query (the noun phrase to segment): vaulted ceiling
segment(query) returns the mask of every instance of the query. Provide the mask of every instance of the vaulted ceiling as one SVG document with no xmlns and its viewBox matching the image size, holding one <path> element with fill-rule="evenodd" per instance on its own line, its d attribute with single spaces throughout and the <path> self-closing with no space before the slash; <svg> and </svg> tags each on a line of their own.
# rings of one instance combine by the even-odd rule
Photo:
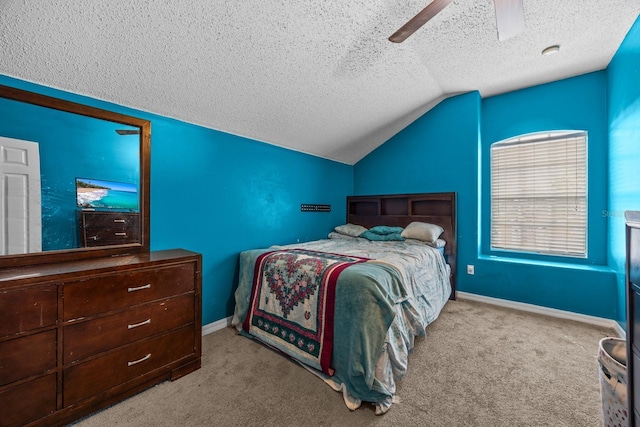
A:
<svg viewBox="0 0 640 427">
<path fill-rule="evenodd" d="M 640 0 L 524 0 L 525 31 L 507 40 L 498 42 L 493 0 L 456 0 L 400 45 L 388 41 L 388 37 L 432 0 L 352 0 L 348 1 L 200 0 L 119 0 L 110 2 L 90 0 L 1 0 L 0 5 L 0 74 L 6 75 L 127 106 L 349 164 L 353 164 L 446 97 L 458 93 L 477 90 L 485 97 L 606 68 L 640 11 Z M 545 47 L 558 44 L 561 51 L 549 57 L 540 54 Z"/>
</svg>

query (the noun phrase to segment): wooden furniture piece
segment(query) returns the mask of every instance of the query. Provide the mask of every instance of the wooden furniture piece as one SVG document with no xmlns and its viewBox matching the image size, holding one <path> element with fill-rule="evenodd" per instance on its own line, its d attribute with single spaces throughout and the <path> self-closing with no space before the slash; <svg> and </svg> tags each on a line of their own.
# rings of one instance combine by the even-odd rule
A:
<svg viewBox="0 0 640 427">
<path fill-rule="evenodd" d="M 148 253 L 150 249 L 150 206 L 149 197 L 150 189 L 151 121 L 114 112 L 22 90 L 0 84 L 0 98 L 30 105 L 39 112 L 41 107 L 45 116 L 55 115 L 65 121 L 64 125 L 68 132 L 72 131 L 67 122 L 75 122 L 83 117 L 102 120 L 105 127 L 110 122 L 114 129 L 124 126 L 130 129 L 139 131 L 139 135 L 132 138 L 131 143 L 138 145 L 139 163 L 136 171 L 129 172 L 138 176 L 138 190 L 140 199 L 139 228 L 140 226 L 139 240 L 135 243 L 99 246 L 99 248 L 88 248 L 84 247 L 64 250 L 39 251 L 31 253 L 0 256 L 0 268 L 7 268 L 76 260 L 98 258 L 108 256 L 138 253 Z M 102 136 L 99 132 L 87 138 L 101 140 Z M 85 161 L 82 157 L 76 159 L 78 163 Z M 76 175 L 72 174 L 68 179 L 69 183 Z M 70 217 L 69 222 L 75 221 L 75 217 Z M 32 126 L 42 126 L 38 123 L 34 122 Z M 56 208 L 54 203 L 51 208 Z"/>
<path fill-rule="evenodd" d="M 628 411 L 629 427 L 640 426 L 640 211 L 626 211 L 625 215 L 626 219 L 626 279 L 627 313 L 627 381 Z"/>
<path fill-rule="evenodd" d="M 152 385 L 168 379 L 174 380 L 199 368 L 201 363 L 201 255 L 183 250 L 169 250 L 156 252 L 24 266 L 0 270 L 0 426 L 43 425 L 63 425 L 134 394 Z"/>
<path fill-rule="evenodd" d="M 79 211 L 79 216 L 78 220 L 81 246 L 88 247 L 137 243 L 140 241 L 140 216 L 138 213 L 102 211 Z"/>
<path fill-rule="evenodd" d="M 446 241 L 445 252 L 446 261 L 451 266 L 451 274 L 450 278 L 452 290 L 451 299 L 455 299 L 455 279 L 457 256 L 456 211 L 456 193 L 451 191 L 446 193 L 431 193 L 371 196 L 347 196 L 347 222 L 360 225 L 369 228 L 380 225 L 405 227 L 413 221 L 425 222 L 439 225 L 445 229 L 441 238 Z"/>
<path fill-rule="evenodd" d="M 20 123 L 13 130 L 39 127 L 49 131 L 62 127 L 67 134 L 81 130 L 87 143 L 114 144 L 104 132 L 130 136 L 105 150 L 115 156 L 123 155 L 118 150 L 125 149 L 128 157 L 135 152 L 139 157 L 139 163 L 122 172 L 137 183 L 140 210 L 128 226 L 139 229 L 131 241 L 94 239 L 95 247 L 88 243 L 78 248 L 0 255 L 0 426 L 53 426 L 66 424 L 167 379 L 175 379 L 201 367 L 201 255 L 183 250 L 150 252 L 150 157 L 151 121 L 18 89 L 0 84 L 0 97 L 4 108 L 24 112 L 12 117 Z M 59 182 L 72 182 L 77 170 L 60 168 Z M 68 207 L 55 204 L 61 201 L 47 200 L 49 210 Z M 76 221 L 74 205 L 63 221 Z M 76 163 L 80 165 L 88 160 L 80 153 L 74 153 Z M 94 224 L 105 216 L 94 215 L 91 220 L 85 217 L 85 224 Z M 56 140 L 51 138 L 52 149 L 56 149 Z M 59 193 L 66 188 L 55 188 Z"/>
</svg>

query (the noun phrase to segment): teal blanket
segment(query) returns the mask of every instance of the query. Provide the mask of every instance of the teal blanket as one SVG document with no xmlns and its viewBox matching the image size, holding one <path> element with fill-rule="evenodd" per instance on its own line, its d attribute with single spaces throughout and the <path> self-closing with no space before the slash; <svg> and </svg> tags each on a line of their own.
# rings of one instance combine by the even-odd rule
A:
<svg viewBox="0 0 640 427">
<path fill-rule="evenodd" d="M 377 361 L 384 350 L 384 344 L 387 332 L 395 316 L 395 304 L 407 297 L 398 272 L 393 268 L 383 264 L 367 263 L 355 265 L 346 269 L 339 277 L 336 290 L 334 330 L 334 344 L 332 361 L 335 370 L 334 379 L 346 385 L 351 395 L 364 401 L 378 402 L 394 394 L 375 379 L 375 370 Z"/>
</svg>

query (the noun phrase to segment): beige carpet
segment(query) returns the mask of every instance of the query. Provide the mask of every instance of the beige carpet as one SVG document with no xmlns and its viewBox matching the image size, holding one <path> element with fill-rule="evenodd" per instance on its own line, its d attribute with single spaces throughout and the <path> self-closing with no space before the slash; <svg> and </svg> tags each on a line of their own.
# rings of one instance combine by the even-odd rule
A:
<svg viewBox="0 0 640 427">
<path fill-rule="evenodd" d="M 614 335 L 614 331 L 574 322 L 459 299 L 447 304 L 438 320 L 427 328 L 427 336 L 416 340 L 416 347 L 410 358 L 409 373 L 399 384 L 397 395 L 400 401 L 384 416 L 376 416 L 369 404 L 351 413 L 343 403 L 342 396 L 295 363 L 228 328 L 205 336 L 203 340 L 203 368 L 174 382 L 166 382 L 79 422 L 78 427 L 109 426 L 326 426 L 537 426 L 599 426 L 601 405 L 596 354 L 600 338 Z"/>
</svg>

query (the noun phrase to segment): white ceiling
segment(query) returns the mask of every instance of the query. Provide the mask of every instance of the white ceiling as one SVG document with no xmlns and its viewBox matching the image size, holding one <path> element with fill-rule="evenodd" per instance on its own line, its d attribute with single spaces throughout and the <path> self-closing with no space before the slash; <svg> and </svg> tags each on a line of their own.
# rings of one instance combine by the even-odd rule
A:
<svg viewBox="0 0 640 427">
<path fill-rule="evenodd" d="M 401 45 L 386 39 L 431 0 L 276 1 L 272 0 L 105 0 L 0 0 L 0 74 L 11 76 L 327 158 L 352 165 L 450 94 L 477 90 L 485 97 L 605 68 L 640 12 L 640 0 L 524 0 L 526 31 L 504 42 L 498 41 L 492 0 L 456 0 Z M 541 57 L 542 48 L 560 43 L 558 55 Z"/>
</svg>

